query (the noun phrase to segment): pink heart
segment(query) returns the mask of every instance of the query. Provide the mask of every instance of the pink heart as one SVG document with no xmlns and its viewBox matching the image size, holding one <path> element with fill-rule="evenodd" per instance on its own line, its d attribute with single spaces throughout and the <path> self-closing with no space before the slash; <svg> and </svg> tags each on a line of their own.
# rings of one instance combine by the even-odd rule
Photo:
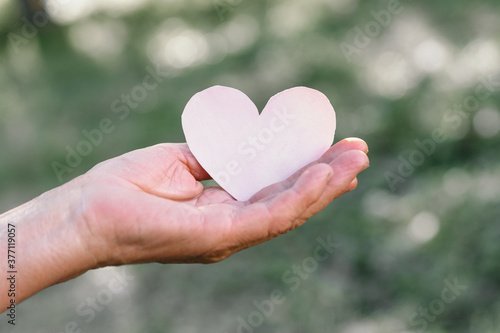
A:
<svg viewBox="0 0 500 333">
<path fill-rule="evenodd" d="M 245 201 L 267 186 L 284 180 L 306 165 L 322 156 L 333 142 L 336 125 L 335 112 L 327 97 L 319 91 L 304 87 L 297 87 L 286 90 L 272 97 L 260 115 L 254 103 L 243 93 L 237 89 L 220 86 L 215 86 L 195 94 L 187 104 L 182 115 L 182 124 L 186 140 L 192 152 L 201 165 L 221 187 L 238 200 Z"/>
</svg>

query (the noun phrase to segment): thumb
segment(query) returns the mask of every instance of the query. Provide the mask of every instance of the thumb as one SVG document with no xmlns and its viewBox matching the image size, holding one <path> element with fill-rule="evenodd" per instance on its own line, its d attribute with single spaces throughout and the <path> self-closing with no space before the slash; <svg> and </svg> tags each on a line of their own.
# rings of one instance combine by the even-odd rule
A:
<svg viewBox="0 0 500 333">
<path fill-rule="evenodd" d="M 202 192 L 204 188 L 202 184 L 194 178 L 194 176 L 190 174 L 188 169 L 182 168 L 174 168 L 174 171 L 172 175 L 167 174 L 161 183 L 154 188 L 150 188 L 148 192 L 154 195 L 174 200 L 188 200 L 198 196 Z"/>
</svg>

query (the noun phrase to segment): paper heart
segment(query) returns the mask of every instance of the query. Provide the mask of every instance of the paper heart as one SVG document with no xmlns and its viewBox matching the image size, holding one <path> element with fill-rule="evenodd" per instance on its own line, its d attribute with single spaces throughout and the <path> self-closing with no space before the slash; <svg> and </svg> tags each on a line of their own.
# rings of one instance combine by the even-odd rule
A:
<svg viewBox="0 0 500 333">
<path fill-rule="evenodd" d="M 274 96 L 270 99 L 260 115 L 254 103 L 243 93 L 237 89 L 220 86 L 215 86 L 195 94 L 186 105 L 182 115 L 182 124 L 187 143 L 193 154 L 201 165 L 221 187 L 238 200 L 246 201 L 264 187 L 286 179 L 300 169 L 321 156 L 332 145 L 336 126 L 335 112 L 327 97 L 319 91 L 304 87 L 297 87 L 286 90 Z"/>
</svg>

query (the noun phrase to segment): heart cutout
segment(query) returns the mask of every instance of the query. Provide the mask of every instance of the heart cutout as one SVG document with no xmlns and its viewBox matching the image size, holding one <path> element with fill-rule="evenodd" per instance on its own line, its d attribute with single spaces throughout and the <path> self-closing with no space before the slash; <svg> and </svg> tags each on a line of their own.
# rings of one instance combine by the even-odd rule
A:
<svg viewBox="0 0 500 333">
<path fill-rule="evenodd" d="M 189 100 L 182 114 L 182 126 L 189 148 L 200 164 L 221 187 L 238 200 L 246 201 L 263 188 L 286 179 L 303 167 L 321 157 L 329 148 L 333 142 L 336 125 L 335 112 L 327 97 L 319 91 L 305 87 L 295 87 L 277 94 L 270 99 L 260 115 L 254 103 L 242 92 L 233 88 L 221 86 L 214 86 L 197 93 Z"/>
</svg>

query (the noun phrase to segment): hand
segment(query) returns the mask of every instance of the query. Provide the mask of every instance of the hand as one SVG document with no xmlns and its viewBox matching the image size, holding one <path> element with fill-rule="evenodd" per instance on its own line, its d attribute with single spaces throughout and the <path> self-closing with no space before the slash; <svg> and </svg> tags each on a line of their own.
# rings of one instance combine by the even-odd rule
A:
<svg viewBox="0 0 500 333">
<path fill-rule="evenodd" d="M 7 225 L 14 225 L 22 242 L 16 244 L 16 250 L 22 258 L 16 265 L 18 279 L 23 285 L 16 293 L 16 303 L 20 302 L 46 287 L 68 280 L 82 274 L 88 270 L 104 266 L 148 262 L 174 263 L 187 262 L 199 262 L 206 263 L 219 261 L 240 250 L 267 240 L 299 226 L 330 203 L 335 198 L 357 186 L 356 175 L 368 166 L 367 147 L 361 139 L 345 139 L 333 146 L 317 161 L 301 170 L 287 180 L 267 187 L 245 202 L 237 201 L 221 188 L 204 188 L 199 181 L 210 178 L 193 156 L 186 144 L 162 144 L 128 153 L 97 165 L 87 173 L 24 204 L 0 215 L 0 249 L 7 249 Z M 6 308 L 10 301 L 2 291 L 0 307 Z M 8 290 L 8 280 L 1 279 L 0 290 Z M 5 260 L 0 266 L 4 272 L 9 270 Z"/>
<path fill-rule="evenodd" d="M 83 184 L 84 212 L 83 222 L 97 266 L 115 265 L 156 261 L 163 263 L 198 262 L 208 263 L 223 260 L 235 252 L 270 239 L 299 226 L 342 194 L 356 187 L 358 174 L 368 166 L 367 147 L 361 139 L 346 139 L 336 144 L 319 160 L 306 167 L 285 181 L 265 188 L 246 202 L 237 201 L 223 189 L 215 187 L 205 189 L 199 181 L 211 178 L 198 163 L 186 144 L 162 144 L 128 153 L 97 165 L 85 175 Z"/>
</svg>

